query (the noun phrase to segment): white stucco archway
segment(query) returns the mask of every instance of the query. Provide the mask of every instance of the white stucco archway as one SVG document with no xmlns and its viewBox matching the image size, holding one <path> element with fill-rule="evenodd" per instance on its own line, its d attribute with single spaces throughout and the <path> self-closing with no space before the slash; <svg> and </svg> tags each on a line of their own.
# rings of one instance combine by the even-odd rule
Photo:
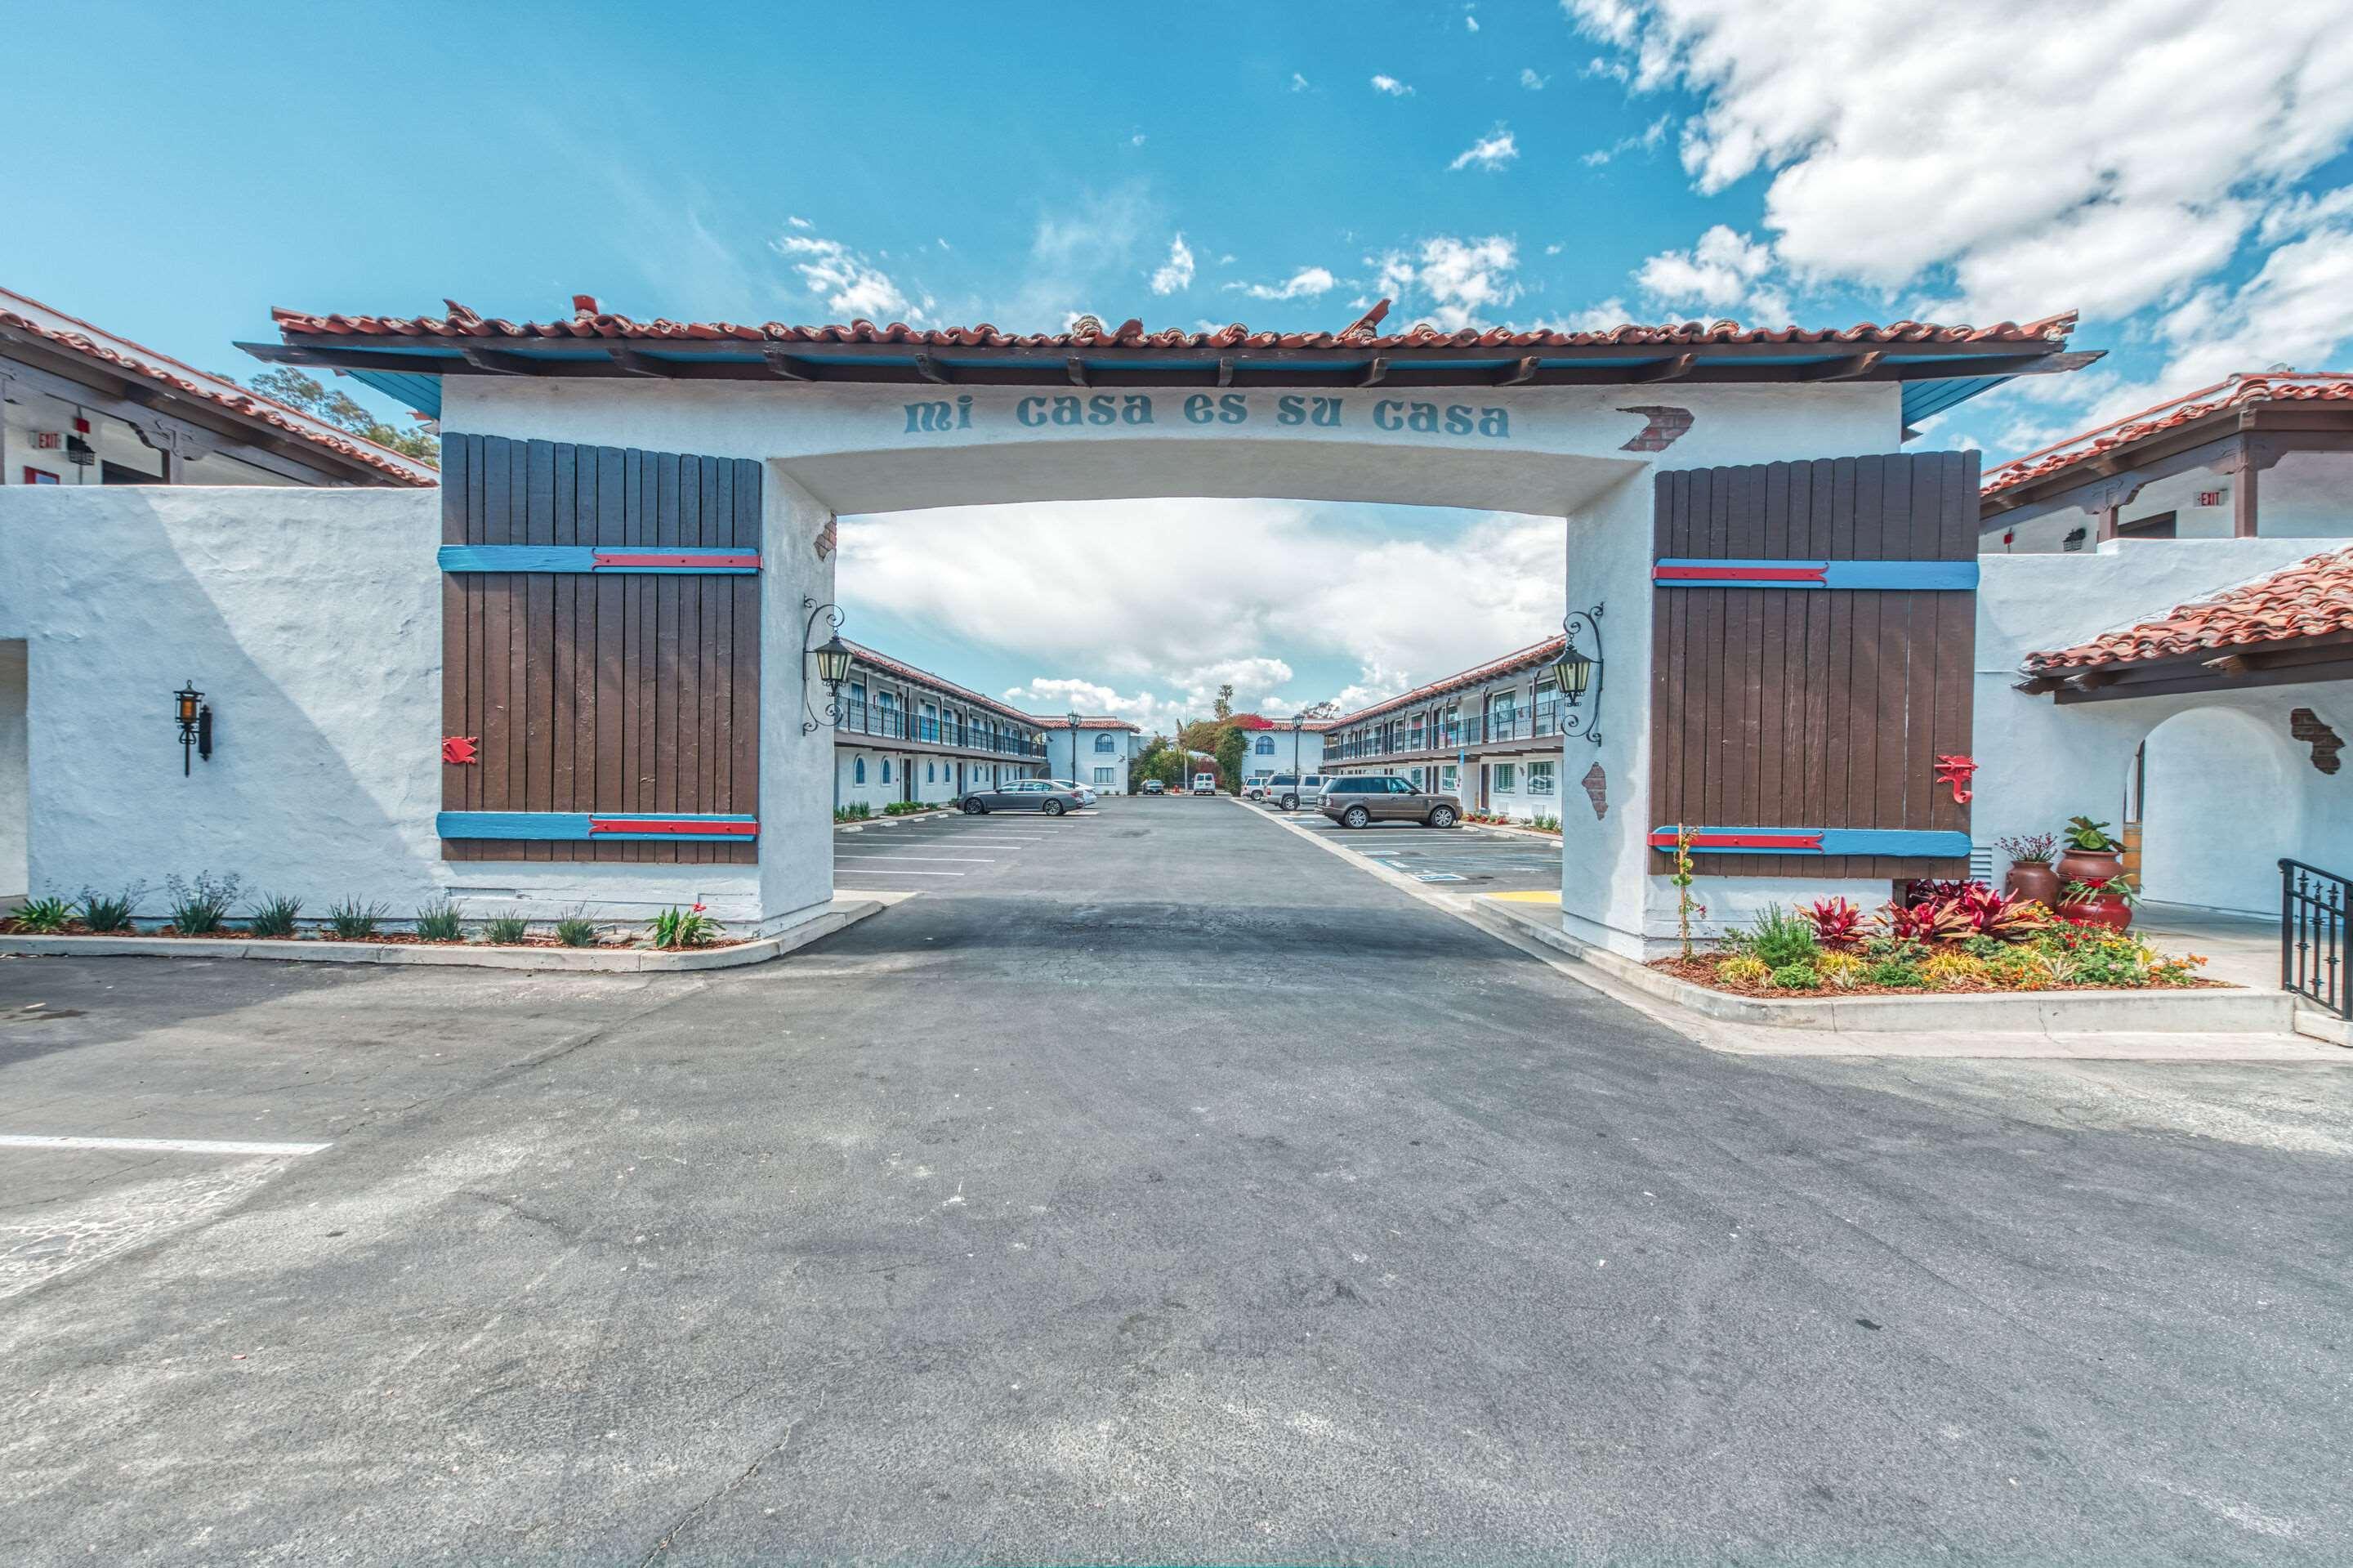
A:
<svg viewBox="0 0 2353 1568">
<path fill-rule="evenodd" d="M 792 692 L 805 601 L 835 598 L 828 526 L 841 514 L 874 514 L 949 505 L 1162 496 L 1262 497 L 1484 508 L 1567 519 L 1566 603 L 1606 606 L 1603 739 L 1565 757 L 1565 778 L 1602 768 L 1609 810 L 1564 811 L 1564 922 L 1572 934 L 1634 954 L 1673 929 L 1672 895 L 1652 874 L 1646 851 L 1653 542 L 1651 475 L 1659 470 L 1873 454 L 1899 444 L 1902 387 L 1894 383 L 1694 384 L 1664 391 L 1620 386 L 1348 389 L 1046 393 L 1020 387 L 807 387 L 517 377 L 451 379 L 443 409 L 448 429 L 760 459 L 768 468 L 763 592 L 768 712 L 780 715 L 822 694 Z M 830 737 L 773 723 L 762 734 L 760 919 L 773 928 L 802 917 L 831 897 Z M 1713 904 L 1735 919 L 1757 903 L 1872 891 L 1829 880 L 1724 877 L 1712 885 Z"/>
<path fill-rule="evenodd" d="M 2141 892 L 2152 900 L 2263 915 L 2277 911 L 2280 885 L 2276 859 L 2307 838 L 2308 781 L 2320 778 L 2294 750 L 2277 726 L 2244 710 L 2217 705 L 2195 707 L 2162 720 L 2144 736 L 2140 773 Z"/>
</svg>

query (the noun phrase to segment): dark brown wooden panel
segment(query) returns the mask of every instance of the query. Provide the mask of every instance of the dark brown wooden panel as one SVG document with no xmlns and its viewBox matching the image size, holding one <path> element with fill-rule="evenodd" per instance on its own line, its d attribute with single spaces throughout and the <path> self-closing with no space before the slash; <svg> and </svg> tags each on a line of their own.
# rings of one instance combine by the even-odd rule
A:
<svg viewBox="0 0 2353 1568">
<path fill-rule="evenodd" d="M 1784 589 L 1736 587 L 1656 590 L 1653 622 L 1651 824 L 1968 831 L 1968 813 L 1935 778 L 1936 758 L 1969 747 L 1974 668 L 1975 594 L 1952 591 Z M 1976 556 L 1977 454 L 1937 451 L 1690 471 L 1655 476 L 1654 555 L 1702 559 L 1968 560 Z M 1701 854 L 1694 868 L 1706 874 L 1884 877 L 1965 874 L 1964 859 Z"/>
<path fill-rule="evenodd" d="M 443 581 L 444 733 L 478 736 L 478 764 L 444 767 L 444 810 L 538 812 L 652 811 L 757 815 L 760 580 L 753 577 L 541 574 L 449 574 Z M 749 461 L 454 434 L 444 437 L 443 541 L 454 544 L 759 548 L 762 468 Z M 666 863 L 754 863 L 755 843 L 444 840 L 448 860 L 628 861 Z"/>
</svg>

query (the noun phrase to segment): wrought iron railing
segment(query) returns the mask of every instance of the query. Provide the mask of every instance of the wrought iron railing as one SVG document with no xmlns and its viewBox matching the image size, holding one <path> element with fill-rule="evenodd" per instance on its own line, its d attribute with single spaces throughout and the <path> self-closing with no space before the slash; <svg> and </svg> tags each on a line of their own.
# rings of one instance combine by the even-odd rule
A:
<svg viewBox="0 0 2353 1568">
<path fill-rule="evenodd" d="M 836 727 L 840 734 L 867 736 L 889 739 L 907 739 L 998 755 L 1041 758 L 1047 754 L 1044 744 L 1017 734 L 987 731 L 977 726 L 935 717 L 912 717 L 905 709 L 849 699 L 840 704 L 841 716 Z"/>
<path fill-rule="evenodd" d="M 1558 703 L 1545 703 L 1532 709 L 1466 716 L 1451 723 L 1400 729 L 1386 735 L 1378 731 L 1354 736 L 1327 736 L 1324 755 L 1327 761 L 1451 751 L 1466 747 L 1544 738 L 1562 735 L 1565 708 Z"/>
<path fill-rule="evenodd" d="M 2277 861 L 2282 874 L 2282 987 L 2343 1018 L 2353 1019 L 2353 994 L 2348 994 L 2346 969 L 2346 931 L 2349 885 L 2347 877 L 2284 857 Z"/>
</svg>

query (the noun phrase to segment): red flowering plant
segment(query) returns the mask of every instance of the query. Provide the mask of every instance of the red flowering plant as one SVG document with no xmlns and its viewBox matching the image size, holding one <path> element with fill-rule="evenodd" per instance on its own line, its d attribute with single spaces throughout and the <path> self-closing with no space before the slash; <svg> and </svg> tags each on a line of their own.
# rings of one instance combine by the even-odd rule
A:
<svg viewBox="0 0 2353 1568">
<path fill-rule="evenodd" d="M 1801 907 L 1800 914 L 1812 927 L 1818 942 L 1825 948 L 1843 948 L 1857 946 L 1864 933 L 1864 913 L 1843 896 L 1819 900 Z"/>
<path fill-rule="evenodd" d="M 1979 881 L 1926 879 L 1909 883 L 1902 904 L 1891 903 L 1879 917 L 1890 938 L 1927 942 L 1962 940 L 1975 936 L 2007 942 L 2022 941 L 2052 925 L 2051 913 L 2033 900 L 2010 897 Z"/>
</svg>

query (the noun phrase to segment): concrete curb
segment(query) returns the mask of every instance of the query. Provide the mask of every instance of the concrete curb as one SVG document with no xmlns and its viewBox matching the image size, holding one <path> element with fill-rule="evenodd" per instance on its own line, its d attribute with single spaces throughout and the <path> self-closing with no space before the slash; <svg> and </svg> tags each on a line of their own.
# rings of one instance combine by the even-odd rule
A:
<svg viewBox="0 0 2353 1568">
<path fill-rule="evenodd" d="M 742 967 L 776 959 L 882 911 L 881 901 L 837 899 L 827 910 L 784 931 L 731 947 L 673 951 L 628 948 L 500 948 L 317 940 L 72 936 L 0 936 L 0 954 L 37 957 L 159 957 L 454 967 L 560 972 L 638 973 L 685 972 Z"/>
<path fill-rule="evenodd" d="M 1493 930 L 1507 930 L 1542 943 L 1635 991 L 1721 1022 L 1778 1028 L 1848 1033 L 2291 1033 L 2294 1022 L 2293 1000 L 2284 993 L 2239 990 L 2050 992 L 1988 995 L 1776 999 L 1743 997 L 1688 982 L 1582 942 L 1561 930 L 1548 905 L 1518 906 L 1479 894 L 1468 902 L 1472 918 Z"/>
</svg>

